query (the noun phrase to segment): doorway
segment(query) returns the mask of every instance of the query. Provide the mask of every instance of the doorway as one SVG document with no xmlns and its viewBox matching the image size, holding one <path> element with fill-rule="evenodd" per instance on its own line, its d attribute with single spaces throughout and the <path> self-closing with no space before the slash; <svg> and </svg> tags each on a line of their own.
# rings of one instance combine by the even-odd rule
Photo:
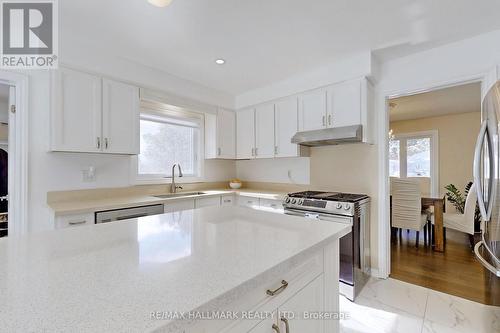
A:
<svg viewBox="0 0 500 333">
<path fill-rule="evenodd" d="M 493 296 L 487 282 L 483 266 L 475 258 L 472 245 L 479 240 L 479 219 L 477 215 L 465 212 L 465 203 L 472 186 L 472 169 L 475 143 L 481 120 L 481 82 L 474 82 L 415 94 L 388 99 L 389 124 L 388 141 L 388 155 L 390 194 L 390 209 L 391 237 L 390 246 L 391 270 L 390 277 L 485 304 L 491 304 Z M 453 224 L 458 220 L 466 224 L 465 228 L 460 224 Z M 436 222 L 439 217 L 443 223 Z"/>
</svg>

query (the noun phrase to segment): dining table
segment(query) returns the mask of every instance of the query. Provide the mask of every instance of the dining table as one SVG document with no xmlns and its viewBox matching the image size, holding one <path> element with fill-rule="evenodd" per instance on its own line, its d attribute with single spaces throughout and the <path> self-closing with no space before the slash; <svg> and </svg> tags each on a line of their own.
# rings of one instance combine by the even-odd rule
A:
<svg viewBox="0 0 500 333">
<path fill-rule="evenodd" d="M 437 196 L 427 195 L 420 198 L 423 211 L 433 207 L 434 224 L 433 233 L 434 237 L 433 238 L 434 242 L 431 241 L 432 247 L 434 251 L 439 252 L 444 252 L 444 228 L 443 215 L 445 211 L 445 202 L 446 200 L 444 196 Z M 390 197 L 391 206 L 390 204 L 392 210 L 392 194 Z"/>
</svg>

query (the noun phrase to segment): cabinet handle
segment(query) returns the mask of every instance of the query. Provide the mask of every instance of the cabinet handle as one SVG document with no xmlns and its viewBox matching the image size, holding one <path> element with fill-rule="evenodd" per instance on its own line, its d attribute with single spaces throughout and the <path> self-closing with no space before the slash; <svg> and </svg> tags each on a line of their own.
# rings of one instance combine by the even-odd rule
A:
<svg viewBox="0 0 500 333">
<path fill-rule="evenodd" d="M 69 225 L 79 225 L 84 224 L 87 222 L 84 220 L 82 221 L 73 221 L 69 222 Z"/>
<path fill-rule="evenodd" d="M 251 151 L 251 156 L 255 156 L 255 148 L 252 148 Z"/>
<path fill-rule="evenodd" d="M 274 150 L 275 155 L 278 155 L 278 146 L 275 146 L 275 152 Z"/>
<path fill-rule="evenodd" d="M 322 125 L 325 126 L 326 126 L 326 117 L 324 116 L 322 116 Z"/>
<path fill-rule="evenodd" d="M 280 331 L 279 327 L 275 324 L 273 324 L 272 327 L 273 331 L 277 332 L 275 333 L 280 333 Z"/>
<path fill-rule="evenodd" d="M 97 149 L 101 149 L 101 141 L 100 137 L 97 137 Z"/>
<path fill-rule="evenodd" d="M 226 203 L 230 203 L 232 201 L 230 199 L 226 199 L 222 202 Z"/>
<path fill-rule="evenodd" d="M 290 331 L 289 326 L 289 322 L 287 318 L 282 317 L 281 320 L 285 325 L 285 333 L 289 333 Z"/>
<path fill-rule="evenodd" d="M 219 157 L 221 154 L 221 148 L 219 148 L 221 147 L 217 148 L 217 153 Z"/>
<path fill-rule="evenodd" d="M 271 296 L 275 296 L 279 294 L 288 287 L 288 282 L 284 280 L 282 280 L 281 283 L 282 285 L 278 288 L 274 290 L 269 290 L 269 288 L 266 292 L 267 295 Z"/>
<path fill-rule="evenodd" d="M 332 124 L 332 116 L 330 115 L 328 115 L 328 125 L 331 126 Z"/>
<path fill-rule="evenodd" d="M 258 148 L 255 148 L 255 156 L 258 156 Z"/>
<path fill-rule="evenodd" d="M 104 139 L 105 149 L 108 149 L 109 145 L 109 139 L 107 138 Z"/>
</svg>

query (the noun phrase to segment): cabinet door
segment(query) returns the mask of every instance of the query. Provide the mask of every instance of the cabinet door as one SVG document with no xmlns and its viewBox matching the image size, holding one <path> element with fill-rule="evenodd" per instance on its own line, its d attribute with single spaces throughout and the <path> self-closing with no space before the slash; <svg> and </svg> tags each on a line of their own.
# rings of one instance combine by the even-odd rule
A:
<svg viewBox="0 0 500 333">
<path fill-rule="evenodd" d="M 86 213 L 86 214 L 64 215 L 60 216 L 56 216 L 55 223 L 56 221 L 56 228 L 62 228 L 80 226 L 87 225 L 91 225 L 95 223 L 94 213 Z"/>
<path fill-rule="evenodd" d="M 278 330 L 276 323 L 276 319 L 272 318 L 268 318 L 260 322 L 247 333 L 283 333 L 286 332 L 282 330 Z"/>
<path fill-rule="evenodd" d="M 223 109 L 219 109 L 217 116 L 217 136 L 218 140 L 217 155 L 218 158 L 227 159 L 234 159 L 236 152 L 236 132 L 235 128 L 236 118 L 235 112 Z"/>
<path fill-rule="evenodd" d="M 195 200 L 195 208 L 209 207 L 212 206 L 220 206 L 221 204 L 221 197 L 218 196 L 216 197 L 200 198 Z"/>
<path fill-rule="evenodd" d="M 270 158 L 274 157 L 275 148 L 274 131 L 274 104 L 270 104 L 257 107 L 255 111 L 255 139 L 256 143 L 255 148 L 255 158 Z"/>
<path fill-rule="evenodd" d="M 218 154 L 218 148 L 217 125 L 217 115 L 205 113 L 204 118 L 204 125 L 205 147 L 205 159 L 216 159 Z"/>
<path fill-rule="evenodd" d="M 236 116 L 237 124 L 237 159 L 249 159 L 254 158 L 255 138 L 255 116 L 254 109 L 245 109 L 237 112 Z"/>
<path fill-rule="evenodd" d="M 127 84 L 106 79 L 103 79 L 103 151 L 108 153 L 125 154 L 139 154 L 139 88 Z"/>
<path fill-rule="evenodd" d="M 322 274 L 278 308 L 279 318 L 278 317 L 281 332 L 323 332 L 323 320 L 316 320 L 304 318 L 304 312 L 313 313 L 319 313 L 324 311 L 324 288 L 323 276 Z M 289 329 L 286 330 L 285 318 L 289 318 L 288 321 Z"/>
<path fill-rule="evenodd" d="M 298 105 L 297 98 L 292 98 L 280 101 L 275 104 L 275 136 L 276 146 L 275 157 L 291 157 L 298 156 L 298 148 L 296 144 L 292 144 L 291 141 L 292 137 L 298 132 Z"/>
<path fill-rule="evenodd" d="M 281 201 L 279 200 L 265 199 L 259 198 L 260 203 L 259 205 L 261 209 L 262 209 L 275 212 L 282 212 L 283 210 L 283 206 Z"/>
<path fill-rule="evenodd" d="M 51 122 L 51 149 L 55 151 L 90 152 L 100 152 L 102 147 L 101 142 L 101 78 L 77 71 L 66 69 L 60 69 L 53 74 L 52 79 L 52 99 Z"/>
<path fill-rule="evenodd" d="M 326 126 L 327 103 L 326 90 L 324 89 L 319 89 L 302 94 L 299 98 L 300 115 L 299 120 L 299 127 L 301 131 L 315 130 L 325 128 Z"/>
<path fill-rule="evenodd" d="M 328 91 L 329 109 L 327 122 L 329 127 L 339 127 L 357 125 L 361 124 L 361 80 L 354 80 L 332 86 Z"/>
<path fill-rule="evenodd" d="M 238 205 L 241 206 L 253 208 L 258 208 L 259 206 L 259 198 L 249 197 L 243 196 L 239 196 L 238 199 Z"/>
<path fill-rule="evenodd" d="M 189 200 L 176 201 L 172 202 L 168 202 L 164 204 L 164 212 L 166 213 L 193 209 L 195 208 L 195 200 L 193 199 L 187 199 Z"/>
</svg>

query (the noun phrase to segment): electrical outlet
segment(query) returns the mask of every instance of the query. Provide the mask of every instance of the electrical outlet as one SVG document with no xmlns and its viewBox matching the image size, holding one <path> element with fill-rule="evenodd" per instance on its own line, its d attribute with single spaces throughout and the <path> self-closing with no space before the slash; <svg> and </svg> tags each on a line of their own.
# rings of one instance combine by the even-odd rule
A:
<svg viewBox="0 0 500 333">
<path fill-rule="evenodd" d="M 82 177 L 84 182 L 94 182 L 96 177 L 95 172 L 95 168 L 94 166 L 90 166 L 85 169 L 82 170 Z"/>
</svg>

